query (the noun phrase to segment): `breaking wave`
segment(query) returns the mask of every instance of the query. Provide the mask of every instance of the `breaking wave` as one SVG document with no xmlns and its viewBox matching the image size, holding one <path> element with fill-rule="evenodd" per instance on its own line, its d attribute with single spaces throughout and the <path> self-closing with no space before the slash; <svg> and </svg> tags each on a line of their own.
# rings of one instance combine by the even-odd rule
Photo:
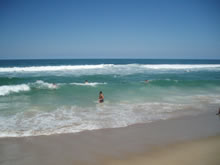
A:
<svg viewBox="0 0 220 165">
<path fill-rule="evenodd" d="M 29 91 L 30 89 L 30 87 L 29 86 L 25 84 L 20 84 L 22 85 L 8 85 L 0 86 L 0 96 L 4 96 L 9 94 L 12 93 L 16 93 L 24 91 Z"/>
<path fill-rule="evenodd" d="M 69 85 L 85 86 L 89 86 L 94 87 L 98 85 L 103 85 L 108 84 L 104 82 L 104 83 L 95 82 L 81 83 L 73 82 L 75 83 L 51 83 L 45 82 L 41 80 L 37 80 L 36 82 L 32 83 L 16 85 L 8 85 L 0 86 L 0 96 L 3 96 L 8 95 L 12 93 L 17 93 L 26 91 L 30 91 L 32 89 L 30 88 L 45 89 L 49 89 L 51 90 L 60 88 L 60 86 Z"/>
<path fill-rule="evenodd" d="M 52 71 L 59 71 L 72 70 L 89 69 L 99 69 L 107 66 L 111 66 L 111 64 L 107 65 L 109 64 L 101 64 L 99 65 L 71 65 L 55 66 L 40 66 L 24 67 L 10 67 L 0 68 L 0 72 L 35 72 Z"/>
<path fill-rule="evenodd" d="M 38 80 L 34 83 L 32 84 L 38 88 L 44 88 L 53 89 L 57 89 L 58 87 L 59 86 L 54 83 L 48 83 L 41 80 Z"/>
<path fill-rule="evenodd" d="M 22 67 L 2 67 L 0 68 L 0 72 L 38 72 L 64 71 L 71 71 L 78 70 L 76 71 L 89 70 L 96 70 L 103 69 L 119 71 L 119 69 L 122 70 L 134 69 L 138 71 L 139 70 L 147 69 L 160 70 L 181 70 L 208 69 L 220 69 L 220 65 L 218 64 L 190 64 L 192 65 L 184 64 L 126 64 L 122 65 L 108 64 L 99 64 L 97 65 L 72 65 L 52 66 L 42 66 Z"/>
<path fill-rule="evenodd" d="M 69 83 L 72 85 L 87 86 L 91 86 L 94 87 L 98 85 L 103 85 L 108 83 L 103 82 L 105 83 L 91 82 L 87 82 L 89 83 Z"/>
</svg>

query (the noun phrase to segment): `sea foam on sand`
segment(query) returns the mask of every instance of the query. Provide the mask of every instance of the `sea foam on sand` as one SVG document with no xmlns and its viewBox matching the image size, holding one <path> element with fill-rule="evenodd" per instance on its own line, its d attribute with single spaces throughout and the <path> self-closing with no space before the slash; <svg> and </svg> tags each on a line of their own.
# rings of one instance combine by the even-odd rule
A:
<svg viewBox="0 0 220 165">
<path fill-rule="evenodd" d="M 0 162 L 4 165 L 8 164 L 25 165 L 40 165 L 38 164 L 46 165 L 50 164 L 57 165 L 63 164 L 68 165 L 76 164 L 85 165 L 95 165 L 112 164 L 116 165 L 145 164 L 164 165 L 162 164 L 179 165 L 187 164 L 214 165 L 219 165 L 220 161 L 219 152 L 220 154 L 220 141 L 219 137 L 196 141 L 195 140 L 206 138 L 212 136 L 220 135 L 219 125 L 220 123 L 219 117 L 212 113 L 207 113 L 197 116 L 191 116 L 168 120 L 154 122 L 146 124 L 138 124 L 122 128 L 104 129 L 92 131 L 86 131 L 76 134 L 66 134 L 46 136 L 27 137 L 15 138 L 0 138 Z M 179 143 L 181 145 L 174 145 Z"/>
</svg>

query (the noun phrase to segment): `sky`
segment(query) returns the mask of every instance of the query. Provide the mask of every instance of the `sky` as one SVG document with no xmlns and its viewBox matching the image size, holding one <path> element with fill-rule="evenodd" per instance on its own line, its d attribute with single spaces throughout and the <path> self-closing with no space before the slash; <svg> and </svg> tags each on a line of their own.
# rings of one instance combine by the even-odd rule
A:
<svg viewBox="0 0 220 165">
<path fill-rule="evenodd" d="M 220 1 L 216 0 L 74 0 L 0 0 L 0 59 L 38 59 L 81 58 L 123 58 L 184 59 L 220 59 Z"/>
</svg>

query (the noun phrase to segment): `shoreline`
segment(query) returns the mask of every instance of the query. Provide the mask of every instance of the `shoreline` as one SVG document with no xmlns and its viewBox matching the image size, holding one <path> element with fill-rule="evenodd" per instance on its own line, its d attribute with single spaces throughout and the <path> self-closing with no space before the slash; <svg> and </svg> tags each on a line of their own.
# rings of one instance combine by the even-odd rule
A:
<svg viewBox="0 0 220 165">
<path fill-rule="evenodd" d="M 158 121 L 142 124 L 137 124 L 119 128 L 109 128 L 98 130 L 85 131 L 76 133 L 60 134 L 43 136 L 21 137 L 10 137 L 0 138 L 0 164 L 6 165 L 9 164 L 26 165 L 31 164 L 35 165 L 40 164 L 52 164 L 56 165 L 61 164 L 103 164 L 103 161 L 110 163 L 106 159 L 111 158 L 111 160 L 124 159 L 150 153 L 156 148 L 165 148 L 170 145 L 193 141 L 195 141 L 209 137 L 220 136 L 220 118 L 211 112 L 209 113 L 201 114 L 197 116 L 186 116 L 178 118 Z"/>
<path fill-rule="evenodd" d="M 186 114 L 181 116 L 177 116 L 165 119 L 161 119 L 155 120 L 149 122 L 143 123 L 137 123 L 125 126 L 119 127 L 100 128 L 98 129 L 84 130 L 77 132 L 71 132 L 57 133 L 47 134 L 37 135 L 13 136 L 4 136 L 0 137 L 0 140 L 4 139 L 17 138 L 33 138 L 40 137 L 57 136 L 61 136 L 65 135 L 65 136 L 85 133 L 90 132 L 102 131 L 114 129 L 122 129 L 136 127 L 136 126 L 138 127 L 140 126 L 152 124 L 165 121 L 169 121 L 181 119 L 193 118 L 198 116 L 199 117 L 208 115 L 209 116 L 216 115 L 219 119 L 220 122 L 220 115 L 216 114 L 217 111 L 211 110 L 210 112 L 206 112 L 191 114 Z"/>
</svg>

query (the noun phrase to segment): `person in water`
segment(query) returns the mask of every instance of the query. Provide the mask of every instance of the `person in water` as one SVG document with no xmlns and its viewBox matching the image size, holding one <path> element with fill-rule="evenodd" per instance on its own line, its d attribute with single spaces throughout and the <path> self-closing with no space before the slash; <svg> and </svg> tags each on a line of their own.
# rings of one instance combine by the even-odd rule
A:
<svg viewBox="0 0 220 165">
<path fill-rule="evenodd" d="M 85 80 L 85 84 L 88 84 L 88 80 Z"/>
<path fill-rule="evenodd" d="M 220 115 L 220 107 L 219 110 L 217 114 L 215 115 Z"/>
<path fill-rule="evenodd" d="M 56 89 L 57 87 L 58 86 L 54 83 L 51 85 L 53 86 L 51 87 Z"/>
<path fill-rule="evenodd" d="M 104 96 L 102 92 L 103 91 L 100 91 L 99 96 L 99 103 L 103 103 L 104 101 Z"/>
</svg>

